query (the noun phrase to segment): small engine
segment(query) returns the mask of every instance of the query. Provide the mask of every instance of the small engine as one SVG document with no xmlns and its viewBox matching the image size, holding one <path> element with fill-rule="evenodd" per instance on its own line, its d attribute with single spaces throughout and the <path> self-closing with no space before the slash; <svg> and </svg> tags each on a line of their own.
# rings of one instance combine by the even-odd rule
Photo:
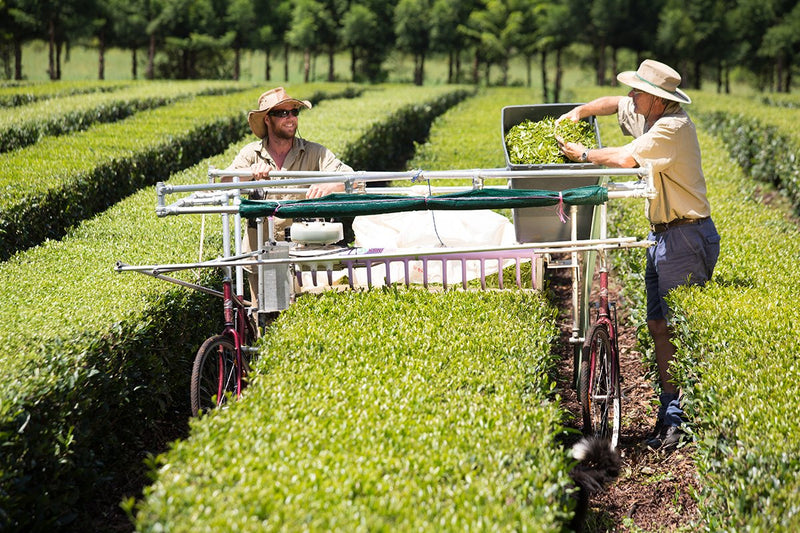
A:
<svg viewBox="0 0 800 533">
<path fill-rule="evenodd" d="M 340 241 L 344 239 L 343 224 L 336 222 L 314 221 L 302 221 L 298 222 L 294 222 L 291 226 L 290 234 L 292 242 L 302 245 L 329 245 Z"/>
</svg>

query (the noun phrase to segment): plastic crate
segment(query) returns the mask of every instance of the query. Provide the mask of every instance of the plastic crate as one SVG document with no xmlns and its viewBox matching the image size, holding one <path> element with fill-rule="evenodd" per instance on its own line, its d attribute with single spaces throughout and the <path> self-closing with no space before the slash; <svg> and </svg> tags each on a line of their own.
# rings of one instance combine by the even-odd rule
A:
<svg viewBox="0 0 800 533">
<path fill-rule="evenodd" d="M 599 166 L 589 163 L 540 164 L 536 165 L 510 163 L 505 137 L 508 131 L 514 126 L 526 120 L 538 121 L 548 117 L 557 118 L 581 103 L 558 103 L 548 104 L 507 106 L 502 109 L 501 125 L 502 129 L 502 142 L 508 170 L 526 170 L 557 169 L 562 170 L 596 168 Z M 551 242 L 569 240 L 571 236 L 570 223 L 562 223 L 552 206 L 512 209 L 516 238 L 518 242 Z M 602 184 L 603 178 L 596 177 L 577 177 L 547 178 L 510 178 L 510 187 L 518 189 L 563 190 L 578 187 Z M 591 239 L 594 213 L 594 206 L 578 206 L 578 239 Z M 602 146 L 598 124 L 594 116 L 582 118 L 593 126 L 598 147 Z"/>
</svg>

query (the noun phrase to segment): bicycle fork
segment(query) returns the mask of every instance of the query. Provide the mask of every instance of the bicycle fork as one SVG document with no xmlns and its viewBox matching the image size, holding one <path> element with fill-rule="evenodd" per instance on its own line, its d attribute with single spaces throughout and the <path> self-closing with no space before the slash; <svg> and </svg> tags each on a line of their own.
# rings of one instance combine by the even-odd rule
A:
<svg viewBox="0 0 800 533">
<path fill-rule="evenodd" d="M 231 278 L 226 276 L 223 280 L 224 320 L 224 329 L 222 334 L 232 338 L 236 354 L 235 369 L 236 383 L 236 391 L 237 399 L 241 397 L 242 387 L 243 363 L 242 350 L 242 333 L 238 329 L 245 326 L 244 309 L 240 306 L 234 306 L 234 299 Z"/>
</svg>

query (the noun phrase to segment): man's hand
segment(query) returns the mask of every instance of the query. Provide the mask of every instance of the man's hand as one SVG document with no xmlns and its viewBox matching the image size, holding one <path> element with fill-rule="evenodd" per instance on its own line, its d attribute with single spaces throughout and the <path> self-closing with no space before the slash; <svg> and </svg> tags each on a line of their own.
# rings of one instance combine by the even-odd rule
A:
<svg viewBox="0 0 800 533">
<path fill-rule="evenodd" d="M 265 161 L 259 160 L 250 167 L 253 172 L 253 180 L 269 179 L 269 175 L 271 168 Z"/>
<path fill-rule="evenodd" d="M 336 192 L 342 192 L 346 189 L 343 183 L 323 183 L 321 184 L 315 184 L 310 186 L 306 194 L 306 198 L 313 199 L 318 198 Z"/>
<path fill-rule="evenodd" d="M 586 148 L 585 146 L 579 143 L 571 142 L 565 142 L 562 136 L 558 135 L 554 135 L 560 149 L 564 155 L 572 161 L 580 161 L 582 155 Z"/>
<path fill-rule="evenodd" d="M 559 118 L 555 120 L 555 124 L 556 128 L 563 120 L 570 120 L 576 124 L 582 117 L 580 113 L 580 108 L 583 106 L 577 106 L 568 112 L 563 114 Z"/>
</svg>

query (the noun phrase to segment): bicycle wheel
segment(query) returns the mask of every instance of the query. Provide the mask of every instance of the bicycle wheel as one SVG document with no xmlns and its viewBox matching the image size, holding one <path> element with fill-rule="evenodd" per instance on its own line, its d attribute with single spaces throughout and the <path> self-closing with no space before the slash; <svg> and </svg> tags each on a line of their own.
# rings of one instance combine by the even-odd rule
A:
<svg viewBox="0 0 800 533">
<path fill-rule="evenodd" d="M 237 380 L 236 349 L 231 339 L 227 336 L 217 335 L 206 340 L 198 351 L 194 360 L 191 381 L 191 407 L 193 416 L 222 405 L 227 401 L 228 392 L 236 396 L 237 390 Z"/>
<path fill-rule="evenodd" d="M 579 399 L 582 410 L 584 433 L 593 436 L 609 440 L 613 449 L 617 446 L 621 422 L 621 391 L 619 375 L 619 366 L 617 356 L 609 336 L 608 326 L 604 324 L 595 324 L 584 344 L 581 357 L 579 391 Z"/>
</svg>

